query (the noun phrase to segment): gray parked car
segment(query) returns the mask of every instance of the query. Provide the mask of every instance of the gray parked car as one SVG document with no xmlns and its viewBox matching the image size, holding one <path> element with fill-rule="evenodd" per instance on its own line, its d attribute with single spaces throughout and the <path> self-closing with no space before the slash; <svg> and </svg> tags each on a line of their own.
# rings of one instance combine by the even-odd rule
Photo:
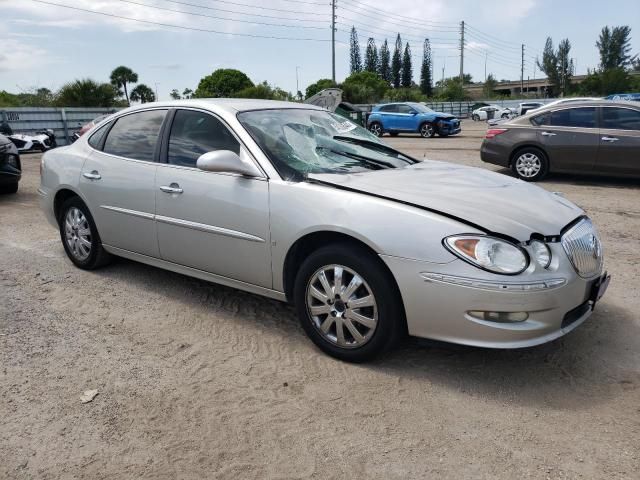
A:
<svg viewBox="0 0 640 480">
<path fill-rule="evenodd" d="M 640 176 L 640 104 L 601 100 L 563 104 L 536 110 L 525 116 L 504 122 L 489 128 L 481 149 L 481 159 L 485 162 L 511 168 L 520 179 L 528 181 L 539 181 L 550 172 L 588 173 L 621 176 Z"/>
<path fill-rule="evenodd" d="M 221 99 L 151 103 L 123 110 L 70 145 L 44 154 L 39 194 L 46 217 L 59 231 L 68 258 L 79 268 L 93 269 L 105 264 L 112 254 L 295 304 L 302 328 L 321 349 L 340 359 L 363 362 L 390 347 L 406 332 L 415 336 L 484 347 L 511 348 L 531 346 L 553 340 L 584 322 L 609 282 L 602 270 L 603 253 L 596 229 L 581 209 L 564 198 L 498 173 L 440 162 L 420 162 L 389 147 L 355 123 L 313 105 L 255 100 Z"/>
</svg>

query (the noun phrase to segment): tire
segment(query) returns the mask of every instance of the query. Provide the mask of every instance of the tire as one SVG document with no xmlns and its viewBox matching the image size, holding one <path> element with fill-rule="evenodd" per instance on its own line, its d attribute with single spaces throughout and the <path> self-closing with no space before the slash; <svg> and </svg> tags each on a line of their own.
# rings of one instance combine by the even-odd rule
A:
<svg viewBox="0 0 640 480">
<path fill-rule="evenodd" d="M 0 187 L 0 193 L 7 194 L 13 194 L 17 193 L 19 185 L 17 181 L 14 183 L 1 186 Z"/>
<path fill-rule="evenodd" d="M 432 138 L 434 137 L 436 133 L 436 129 L 433 124 L 426 122 L 422 124 L 421 123 L 419 130 L 420 135 L 424 138 Z"/>
<path fill-rule="evenodd" d="M 549 173 L 549 162 L 545 153 L 540 149 L 533 147 L 527 147 L 517 151 L 512 157 L 511 168 L 515 176 L 524 181 L 533 182 L 543 179 Z"/>
<path fill-rule="evenodd" d="M 393 347 L 405 332 L 405 323 L 402 305 L 397 287 L 393 278 L 376 257 L 360 247 L 345 243 L 337 243 L 320 248 L 307 257 L 297 272 L 294 289 L 294 300 L 298 317 L 302 327 L 314 343 L 327 354 L 341 360 L 351 362 L 364 362 L 372 359 Z M 335 287 L 336 269 L 342 268 L 342 297 L 334 295 L 333 300 L 327 292 L 328 287 L 332 293 Z M 349 307 L 349 302 L 373 297 L 373 306 Z M 350 295 L 347 291 L 352 285 L 352 281 L 356 276 L 363 281 Z M 367 322 L 361 324 L 359 320 L 350 320 L 357 315 Z M 323 273 L 327 288 L 322 287 L 321 272 Z M 355 328 L 360 338 L 352 334 L 351 328 Z M 342 337 L 337 333 L 340 325 L 343 333 Z M 311 308 L 317 308 L 316 316 L 312 314 Z M 323 333 L 322 328 L 327 325 L 327 332 Z"/>
<path fill-rule="evenodd" d="M 373 134 L 378 137 L 382 137 L 384 132 L 383 129 L 382 125 L 378 122 L 372 122 L 369 126 L 369 131 Z"/>
<path fill-rule="evenodd" d="M 93 270 L 109 263 L 111 256 L 103 247 L 94 221 L 89 210 L 79 197 L 71 197 L 64 202 L 60 209 L 58 221 L 61 240 L 68 257 L 77 267 L 87 270 Z"/>
<path fill-rule="evenodd" d="M 472 115 L 472 120 L 475 122 L 479 121 L 479 116 L 477 114 L 473 114 L 475 115 Z"/>
</svg>

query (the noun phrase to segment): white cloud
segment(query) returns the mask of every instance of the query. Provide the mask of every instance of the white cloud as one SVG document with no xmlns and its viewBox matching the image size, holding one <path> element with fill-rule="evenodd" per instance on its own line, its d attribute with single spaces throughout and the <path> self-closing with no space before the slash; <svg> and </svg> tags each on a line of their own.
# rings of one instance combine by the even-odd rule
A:
<svg viewBox="0 0 640 480">
<path fill-rule="evenodd" d="M 0 72 L 25 71 L 48 65 L 56 61 L 45 49 L 11 38 L 5 38 L 0 44 Z"/>
</svg>

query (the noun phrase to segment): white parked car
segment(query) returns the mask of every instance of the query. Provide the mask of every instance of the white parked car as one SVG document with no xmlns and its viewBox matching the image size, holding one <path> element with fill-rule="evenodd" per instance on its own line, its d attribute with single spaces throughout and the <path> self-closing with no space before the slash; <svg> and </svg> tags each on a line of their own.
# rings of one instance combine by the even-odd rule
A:
<svg viewBox="0 0 640 480">
<path fill-rule="evenodd" d="M 545 106 L 546 105 L 542 102 L 522 102 L 524 103 L 520 103 L 516 109 L 516 114 L 519 116 L 525 115 L 528 112 Z"/>
<path fill-rule="evenodd" d="M 491 119 L 504 119 L 509 118 L 512 112 L 509 108 L 504 108 L 497 105 L 488 105 L 490 106 L 485 106 L 472 111 L 472 120 L 477 121 L 485 121 Z"/>
</svg>

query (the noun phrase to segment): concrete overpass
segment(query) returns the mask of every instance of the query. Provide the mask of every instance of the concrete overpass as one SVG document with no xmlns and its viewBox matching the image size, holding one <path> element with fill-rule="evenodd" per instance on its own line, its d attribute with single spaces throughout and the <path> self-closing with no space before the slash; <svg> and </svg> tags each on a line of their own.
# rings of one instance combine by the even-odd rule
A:
<svg viewBox="0 0 640 480">
<path fill-rule="evenodd" d="M 524 87 L 521 91 L 521 80 L 513 81 L 498 82 L 493 90 L 497 95 L 512 96 L 520 96 L 524 97 L 528 96 L 542 98 L 547 97 L 547 92 L 551 85 L 547 78 L 539 78 L 535 79 L 524 79 Z M 483 98 L 484 83 L 465 85 L 465 92 L 469 94 L 472 98 Z M 571 78 L 571 84 L 580 84 L 588 75 L 576 75 Z"/>
</svg>

